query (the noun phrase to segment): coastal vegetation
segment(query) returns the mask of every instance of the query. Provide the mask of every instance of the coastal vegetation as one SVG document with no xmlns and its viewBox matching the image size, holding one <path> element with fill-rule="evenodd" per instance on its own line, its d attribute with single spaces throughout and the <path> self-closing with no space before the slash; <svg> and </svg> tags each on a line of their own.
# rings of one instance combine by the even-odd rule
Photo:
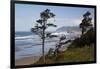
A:
<svg viewBox="0 0 100 69">
<path fill-rule="evenodd" d="M 49 64 L 57 64 L 61 63 L 66 64 L 70 64 L 75 63 L 75 64 L 83 62 L 84 63 L 90 62 L 95 62 L 96 60 L 96 49 L 95 51 L 96 45 L 96 40 L 95 15 L 95 9 L 91 7 L 90 8 L 86 7 L 74 7 L 70 6 L 66 7 L 62 6 L 57 6 L 45 5 L 47 6 L 41 5 L 34 5 L 36 4 L 30 5 L 16 4 L 15 13 L 16 11 L 15 22 L 15 35 L 14 39 L 15 47 L 15 65 L 16 67 L 31 66 L 35 66 Z"/>
<path fill-rule="evenodd" d="M 76 38 L 73 40 L 68 40 L 71 44 L 68 46 L 65 47 L 69 47 L 64 51 L 63 52 L 58 50 L 60 49 L 58 48 L 61 48 L 61 43 L 60 44 L 59 42 L 60 46 L 60 47 L 58 46 L 55 50 L 54 52 L 53 49 L 50 49 L 47 55 L 44 56 L 46 57 L 45 60 L 46 61 L 45 64 L 48 64 L 59 63 L 63 63 L 78 62 L 82 62 L 93 61 L 95 60 L 94 55 L 95 57 L 95 30 L 93 26 L 92 25 L 92 20 L 91 22 L 92 18 L 90 17 L 91 13 L 90 12 L 86 12 L 83 16 L 82 24 L 81 22 L 80 25 L 79 25 L 82 30 L 82 35 L 81 33 L 80 37 Z M 34 63 L 37 64 L 43 64 L 43 62 L 42 57 L 41 57 L 38 62 Z M 62 38 L 64 37 L 60 38 L 60 41 L 61 42 L 61 39 L 62 40 L 67 38 Z"/>
<path fill-rule="evenodd" d="M 51 27 L 55 27 L 57 26 L 52 23 L 48 23 L 48 19 L 56 17 L 54 16 L 56 15 L 49 10 L 51 9 L 48 9 L 44 10 L 44 11 L 40 13 L 40 19 L 39 19 L 36 21 L 37 23 L 35 27 L 31 29 L 31 31 L 37 33 L 35 34 L 39 35 L 42 40 L 42 54 L 44 64 L 45 62 L 45 56 L 44 54 L 45 52 L 44 53 L 45 43 L 46 34 L 48 37 L 50 33 L 48 32 L 47 34 L 45 31 L 48 27 L 53 26 Z"/>
<path fill-rule="evenodd" d="M 44 64 L 51 64 L 55 63 L 53 64 L 58 63 L 69 63 L 73 62 L 71 63 L 76 62 L 90 62 L 95 60 L 94 56 L 95 56 L 94 52 L 94 48 L 95 48 L 94 44 L 90 44 L 92 45 L 84 45 L 86 46 L 79 48 L 81 47 L 75 48 L 70 48 L 64 52 L 63 53 L 59 53 L 57 58 L 59 59 L 56 59 L 54 55 L 50 56 L 47 56 L 46 54 L 46 63 Z M 41 64 L 43 64 L 43 60 L 40 58 L 38 62 L 35 63 L 36 65 Z"/>
</svg>

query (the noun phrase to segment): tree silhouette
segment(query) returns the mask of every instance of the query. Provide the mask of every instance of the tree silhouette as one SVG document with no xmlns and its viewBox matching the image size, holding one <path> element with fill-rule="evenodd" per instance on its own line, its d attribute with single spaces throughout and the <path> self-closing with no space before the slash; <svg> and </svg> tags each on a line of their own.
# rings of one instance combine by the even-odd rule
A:
<svg viewBox="0 0 100 69">
<path fill-rule="evenodd" d="M 90 27 L 92 27 L 92 23 L 91 25 L 92 21 L 92 18 L 90 17 L 91 13 L 88 11 L 83 15 L 83 19 L 81 23 L 80 24 L 80 28 L 82 28 L 82 36 L 86 30 Z"/>
<path fill-rule="evenodd" d="M 44 11 L 40 13 L 40 19 L 36 20 L 37 23 L 34 28 L 31 29 L 32 32 L 34 32 L 40 36 L 42 40 L 42 54 L 44 64 L 45 62 L 45 57 L 44 52 L 45 54 L 44 49 L 45 51 L 44 47 L 45 48 L 44 42 L 45 43 L 46 34 L 49 34 L 45 32 L 46 29 L 51 26 L 54 27 L 55 27 L 57 26 L 52 23 L 48 23 L 48 19 L 56 17 L 54 16 L 56 15 L 49 10 L 51 9 L 47 9 L 45 10 Z"/>
</svg>

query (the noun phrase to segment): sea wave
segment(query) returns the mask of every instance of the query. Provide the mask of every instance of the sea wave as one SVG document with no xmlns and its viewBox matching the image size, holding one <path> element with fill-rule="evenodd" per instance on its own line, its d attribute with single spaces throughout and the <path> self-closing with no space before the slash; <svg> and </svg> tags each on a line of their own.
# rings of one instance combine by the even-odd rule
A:
<svg viewBox="0 0 100 69">
<path fill-rule="evenodd" d="M 29 36 L 19 36 L 15 37 L 15 40 L 22 40 L 28 39 L 32 39 L 36 38 L 32 35 L 27 35 Z"/>
</svg>

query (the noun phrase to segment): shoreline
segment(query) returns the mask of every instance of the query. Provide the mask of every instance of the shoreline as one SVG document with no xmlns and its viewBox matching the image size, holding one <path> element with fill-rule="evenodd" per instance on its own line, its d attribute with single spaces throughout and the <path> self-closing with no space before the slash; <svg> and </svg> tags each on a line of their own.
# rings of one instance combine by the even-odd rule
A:
<svg viewBox="0 0 100 69">
<path fill-rule="evenodd" d="M 31 65 L 37 62 L 37 60 L 38 62 L 41 57 L 42 56 L 31 56 L 29 57 L 25 57 L 20 59 L 16 59 L 15 62 L 15 66 L 20 66 L 27 65 Z M 70 43 L 64 45 L 62 45 L 64 46 L 59 49 L 59 50 L 63 52 L 64 51 L 68 49 L 65 47 L 68 47 Z"/>
<path fill-rule="evenodd" d="M 29 57 L 25 57 L 20 59 L 15 60 L 15 66 L 18 66 L 29 65 L 36 63 L 40 58 L 42 56 L 33 56 Z"/>
</svg>

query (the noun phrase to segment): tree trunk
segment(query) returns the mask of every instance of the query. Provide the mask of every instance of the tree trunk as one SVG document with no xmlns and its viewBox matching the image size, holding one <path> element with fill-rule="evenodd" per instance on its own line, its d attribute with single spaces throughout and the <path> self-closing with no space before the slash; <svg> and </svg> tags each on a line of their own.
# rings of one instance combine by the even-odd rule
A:
<svg viewBox="0 0 100 69">
<path fill-rule="evenodd" d="M 45 38 L 43 34 L 42 46 L 42 51 L 43 57 L 43 61 L 45 64 L 45 55 L 44 52 L 45 54 L 44 50 L 45 46 L 44 48 L 45 44 L 44 45 L 45 41 Z M 43 33 L 44 35 L 44 30 Z"/>
<path fill-rule="evenodd" d="M 85 33 L 86 29 L 87 28 L 82 28 L 82 35 Z"/>
<path fill-rule="evenodd" d="M 44 50 L 45 46 L 45 21 L 43 27 L 43 32 L 42 37 L 43 35 L 42 42 L 42 49 L 43 61 L 45 64 L 45 48 Z"/>
<path fill-rule="evenodd" d="M 84 31 L 82 28 L 82 36 L 84 32 Z"/>
<path fill-rule="evenodd" d="M 84 26 L 82 29 L 82 36 L 84 34 L 85 30 Z"/>
</svg>

